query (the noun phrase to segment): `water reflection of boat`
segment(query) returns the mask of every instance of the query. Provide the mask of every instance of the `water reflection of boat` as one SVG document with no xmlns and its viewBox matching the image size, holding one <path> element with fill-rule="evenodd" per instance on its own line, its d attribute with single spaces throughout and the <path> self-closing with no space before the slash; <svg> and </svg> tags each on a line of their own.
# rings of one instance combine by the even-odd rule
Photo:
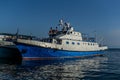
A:
<svg viewBox="0 0 120 80">
<path fill-rule="evenodd" d="M 95 57 L 87 58 L 79 59 L 63 60 L 65 59 L 56 61 L 52 60 L 54 61 L 51 60 L 51 62 L 50 60 L 48 64 L 44 63 L 44 61 L 39 61 L 35 63 L 34 61 L 34 64 L 36 64 L 34 67 L 32 62 L 32 65 L 30 62 L 32 61 L 25 61 L 23 65 L 26 66 L 24 65 L 28 66 L 32 66 L 32 68 L 30 68 L 30 72 L 32 69 L 33 74 L 32 75 L 32 79 L 34 78 L 35 80 L 35 77 L 33 77 L 38 75 L 42 77 L 38 77 L 41 79 L 52 80 L 80 80 L 85 78 L 86 77 L 95 77 L 100 75 L 95 73 L 102 71 L 101 70 L 106 68 L 107 66 L 104 64 L 107 63 L 108 59 L 109 58 L 102 56 L 104 57 L 101 57 L 97 56 L 99 57 Z M 27 76 L 31 75 L 31 73 L 29 74 L 27 74 Z M 41 65 L 40 63 L 44 64 L 46 65 Z M 25 71 L 22 73 L 26 73 Z M 29 73 L 28 71 L 27 73 Z M 37 66 L 38 65 L 40 66 Z"/>
<path fill-rule="evenodd" d="M 7 38 L 11 36 L 4 34 L 0 34 L 0 63 L 21 63 L 22 58 L 21 55 L 21 54 L 14 43 L 12 42 L 6 41 L 6 39 L 9 39 Z"/>
<path fill-rule="evenodd" d="M 71 78 L 73 77 L 74 78 L 79 78 L 77 79 L 82 78 L 86 76 L 92 77 L 95 76 L 99 76 L 96 74 L 92 75 L 88 72 L 100 71 L 101 69 L 100 68 L 104 66 L 101 64 L 108 60 L 107 58 L 103 57 L 95 57 L 97 58 L 88 59 L 76 60 L 75 63 L 71 61 L 72 62 L 66 63 L 63 64 L 66 65 L 61 68 L 65 69 L 62 71 L 66 72 L 69 72 L 71 74 L 64 74 L 63 72 L 62 77 L 63 75 L 67 77 L 68 75 L 70 79 Z M 69 64 L 69 63 L 73 63 L 74 64 Z"/>
</svg>

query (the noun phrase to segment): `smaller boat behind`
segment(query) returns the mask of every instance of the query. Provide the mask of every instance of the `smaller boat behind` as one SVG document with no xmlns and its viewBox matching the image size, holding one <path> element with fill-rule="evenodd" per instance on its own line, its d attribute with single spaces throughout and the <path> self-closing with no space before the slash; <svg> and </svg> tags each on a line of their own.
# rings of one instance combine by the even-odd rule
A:
<svg viewBox="0 0 120 80">
<path fill-rule="evenodd" d="M 22 60 L 22 56 L 20 52 L 16 46 L 13 42 L 7 41 L 7 40 L 9 36 L 9 40 L 11 36 L 7 34 L 3 33 L 1 33 L 0 36 L 0 63 L 5 63 L 16 64 L 20 64 Z"/>
<path fill-rule="evenodd" d="M 31 39 L 33 38 L 26 39 L 18 38 L 16 42 L 16 44 L 18 48 L 21 52 L 25 52 L 22 54 L 23 60 L 42 60 L 46 59 L 63 58 L 76 58 L 86 56 L 90 56 L 99 55 L 103 54 L 102 50 L 103 51 L 107 49 L 107 46 L 102 46 L 98 43 L 96 41 L 94 37 L 87 37 L 81 33 L 74 30 L 74 28 L 69 24 L 71 23 L 66 23 L 65 21 L 65 24 L 62 20 L 58 21 L 60 22 L 59 25 L 59 30 L 57 26 L 54 30 L 52 27 L 51 27 L 48 33 L 49 33 L 49 37 L 48 38 L 40 39 L 42 40 L 38 39 Z"/>
</svg>

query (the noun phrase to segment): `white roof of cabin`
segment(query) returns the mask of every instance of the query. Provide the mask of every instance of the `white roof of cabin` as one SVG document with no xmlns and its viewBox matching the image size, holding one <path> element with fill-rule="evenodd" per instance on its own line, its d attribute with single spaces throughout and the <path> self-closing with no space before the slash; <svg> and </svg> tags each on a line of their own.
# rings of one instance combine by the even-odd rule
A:
<svg viewBox="0 0 120 80">
<path fill-rule="evenodd" d="M 80 32 L 78 32 L 72 31 L 71 33 L 67 33 L 63 35 L 63 34 L 56 36 L 56 38 L 65 39 L 78 40 L 82 40 L 82 36 Z"/>
</svg>

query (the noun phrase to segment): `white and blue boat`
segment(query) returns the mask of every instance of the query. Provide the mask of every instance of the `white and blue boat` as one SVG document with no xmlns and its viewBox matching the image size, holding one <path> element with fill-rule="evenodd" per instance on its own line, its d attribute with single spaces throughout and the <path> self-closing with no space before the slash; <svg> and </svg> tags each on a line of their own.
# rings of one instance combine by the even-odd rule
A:
<svg viewBox="0 0 120 80">
<path fill-rule="evenodd" d="M 49 35 L 49 36 L 50 37 L 39 40 L 33 39 L 22 39 L 18 38 L 16 42 L 16 44 L 18 48 L 21 52 L 23 52 L 22 54 L 23 60 L 42 60 L 46 59 L 63 58 L 77 58 L 85 56 L 87 56 L 100 55 L 104 53 L 103 51 L 107 49 L 109 47 L 105 46 L 102 46 L 96 42 L 95 38 L 91 37 L 86 37 L 81 33 L 73 30 L 75 29 L 69 24 L 71 23 L 64 23 L 61 19 L 59 22 L 59 26 L 61 29 L 62 30 L 58 30 L 58 28 L 54 29 L 50 28 Z"/>
<path fill-rule="evenodd" d="M 0 33 L 0 63 L 4 63 L 17 64 L 21 64 L 22 58 L 22 56 L 20 52 L 16 46 L 11 40 L 12 40 L 12 36 L 14 36 L 12 34 L 4 33 Z"/>
</svg>

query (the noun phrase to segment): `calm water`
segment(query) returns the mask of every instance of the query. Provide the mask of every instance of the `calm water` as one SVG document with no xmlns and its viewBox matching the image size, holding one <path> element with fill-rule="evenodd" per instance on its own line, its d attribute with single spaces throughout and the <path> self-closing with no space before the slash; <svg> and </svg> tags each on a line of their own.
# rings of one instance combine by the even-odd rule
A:
<svg viewBox="0 0 120 80">
<path fill-rule="evenodd" d="M 4 64 L 0 64 L 0 80 L 120 80 L 120 50 L 110 50 L 105 52 L 106 54 L 103 56 L 99 56 L 86 58 L 78 59 L 71 59 L 63 60 L 65 59 L 58 60 L 40 61 L 23 61 L 21 65 L 14 65 Z"/>
</svg>

